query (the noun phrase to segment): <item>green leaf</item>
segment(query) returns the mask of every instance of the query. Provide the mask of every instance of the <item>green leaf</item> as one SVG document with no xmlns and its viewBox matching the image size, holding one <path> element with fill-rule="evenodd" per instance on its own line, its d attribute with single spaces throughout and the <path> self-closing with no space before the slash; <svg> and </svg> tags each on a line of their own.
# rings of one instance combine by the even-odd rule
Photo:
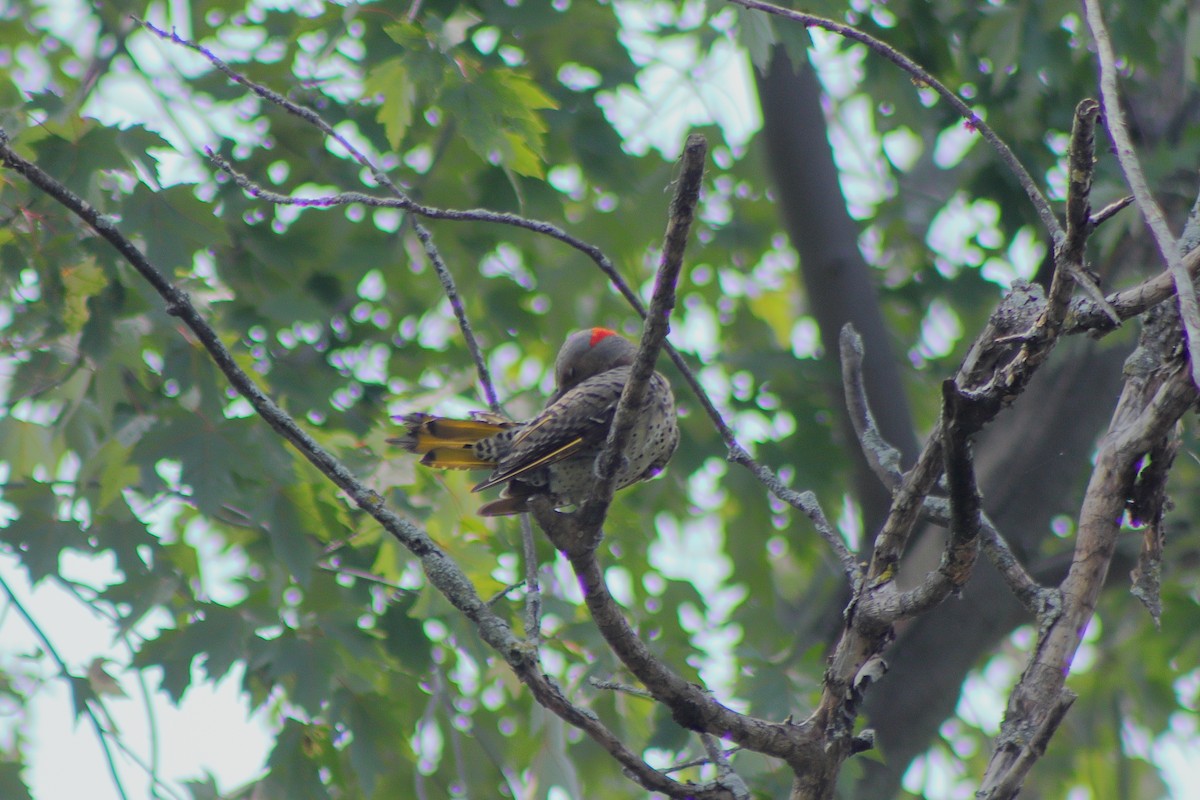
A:
<svg viewBox="0 0 1200 800">
<path fill-rule="evenodd" d="M 414 106 L 416 99 L 415 86 L 411 83 L 403 58 L 397 57 L 388 60 L 371 70 L 364 84 L 364 92 L 370 95 L 378 94 L 383 96 L 383 100 L 375 119 L 384 126 L 389 144 L 395 150 L 399 150 L 407 131 L 412 123 Z"/>
<path fill-rule="evenodd" d="M 163 672 L 161 687 L 177 705 L 192 682 L 192 663 L 198 656 L 207 655 L 205 671 L 210 681 L 219 680 L 235 662 L 246 658 L 250 641 L 258 639 L 239 611 L 214 604 L 207 604 L 201 609 L 198 618 L 186 627 L 164 630 L 154 639 L 144 642 L 134 658 L 134 665 L 140 668 L 159 666 Z"/>
<path fill-rule="evenodd" d="M 289 718 L 278 736 L 267 763 L 269 774 L 257 785 L 254 795 L 265 800 L 330 800 L 330 795 L 318 772 L 320 761 L 308 755 L 322 756 L 331 750 L 326 733 L 317 725 L 305 725 Z"/>
<path fill-rule="evenodd" d="M 53 467 L 54 449 L 51 444 L 54 432 L 45 426 L 7 416 L 0 420 L 0 460 L 9 463 L 9 476 L 18 477 L 32 476 L 39 467 Z"/>
<path fill-rule="evenodd" d="M 187 270 L 191 268 L 196 251 L 225 245 L 228 241 L 226 229 L 214 212 L 212 205 L 196 198 L 194 186 L 182 184 L 156 191 L 139 183 L 123 207 L 127 232 L 140 238 L 144 243 L 144 254 L 154 266 L 170 276 L 177 270 Z"/>
<path fill-rule="evenodd" d="M 287 630 L 275 639 L 254 641 L 250 662 L 256 668 L 262 668 L 288 691 L 288 700 L 316 715 L 328 698 L 339 663 L 338 655 L 328 639 L 321 637 L 319 630 L 308 630 L 301 632 Z"/>
<path fill-rule="evenodd" d="M 97 694 L 86 677 L 71 675 L 67 676 L 71 691 L 72 708 L 76 721 L 85 713 L 88 703 L 98 698 Z"/>
<path fill-rule="evenodd" d="M 778 39 L 771 16 L 756 10 L 736 8 L 738 20 L 738 37 L 740 42 L 746 49 L 756 69 L 763 73 L 767 71 L 771 60 L 773 48 Z"/>
<path fill-rule="evenodd" d="M 393 698 L 378 694 L 352 695 L 346 703 L 346 716 L 354 737 L 349 748 L 350 763 L 365 796 L 371 797 L 380 778 L 395 770 L 396 762 L 412 762 L 413 755 L 408 744 L 413 720 L 406 719 L 405 708 Z"/>
<path fill-rule="evenodd" d="M 58 573 L 60 554 L 64 548 L 73 547 L 86 551 L 91 549 L 77 522 L 60 520 L 59 507 L 63 500 L 56 496 L 49 485 L 30 480 L 26 485 L 7 488 L 3 498 L 20 509 L 20 516 L 0 529 L 0 539 L 15 548 L 30 576 L 31 582 L 36 583 L 50 575 Z"/>
<path fill-rule="evenodd" d="M 384 644 L 387 650 L 412 672 L 419 674 L 429 668 L 432 651 L 432 645 L 425 633 L 422 620 L 410 616 L 409 612 L 414 606 L 419 596 L 418 592 L 402 592 L 394 596 L 383 613 L 377 620 L 376 626 L 385 635 Z"/>
<path fill-rule="evenodd" d="M 185 781 L 182 783 L 191 794 L 193 800 L 223 800 L 214 776 L 205 769 L 203 779 Z"/>
<path fill-rule="evenodd" d="M 63 285 L 66 291 L 65 320 L 68 330 L 75 332 L 80 331 L 88 320 L 90 315 L 88 301 L 102 291 L 108 282 L 108 278 L 92 259 L 88 259 L 63 269 Z"/>
<path fill-rule="evenodd" d="M 272 501 L 264 510 L 262 525 L 266 528 L 271 548 L 275 556 L 301 587 L 308 587 L 313 569 L 320 552 L 312 535 L 321 530 L 318 521 L 301 513 L 303 508 L 296 497 L 305 495 L 303 488 L 290 487 L 275 494 Z"/>
<path fill-rule="evenodd" d="M 419 27 L 410 21 L 401 20 L 384 26 L 384 32 L 394 42 L 406 50 L 412 50 L 428 48 L 429 40 Z"/>
<path fill-rule="evenodd" d="M 0 795 L 8 800 L 33 800 L 27 785 L 22 778 L 22 773 L 24 769 L 24 765 L 16 761 L 0 761 Z"/>
<path fill-rule="evenodd" d="M 462 134 L 471 148 L 486 161 L 504 166 L 522 175 L 541 178 L 544 172 L 546 124 L 539 111 L 557 108 L 557 103 L 526 75 L 506 70 L 487 70 L 473 80 L 463 80 L 443 92 L 442 98 L 448 112 L 458 120 Z"/>
</svg>

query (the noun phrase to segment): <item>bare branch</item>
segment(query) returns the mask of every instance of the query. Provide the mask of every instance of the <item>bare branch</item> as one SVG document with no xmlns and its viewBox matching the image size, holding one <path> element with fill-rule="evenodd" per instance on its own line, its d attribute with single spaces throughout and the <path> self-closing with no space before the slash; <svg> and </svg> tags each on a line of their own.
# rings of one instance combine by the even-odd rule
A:
<svg viewBox="0 0 1200 800">
<path fill-rule="evenodd" d="M 679 763 L 663 770 L 666 775 L 675 772 L 699 766 L 703 766 L 712 763 L 711 757 L 707 755 L 705 757 L 692 759 L 691 760 Z M 726 758 L 744 749 L 736 746 L 722 751 Z"/>
<path fill-rule="evenodd" d="M 583 526 L 598 531 L 611 500 L 624 446 L 643 411 L 645 391 L 654 372 L 655 362 L 670 329 L 669 318 L 675 304 L 676 287 L 682 268 L 685 249 L 699 199 L 708 147 L 704 136 L 691 133 L 686 141 L 681 158 L 681 168 L 670 210 L 669 219 L 649 310 L 636 357 L 616 409 L 605 446 L 596 462 L 597 482 L 577 513 Z"/>
<path fill-rule="evenodd" d="M 840 332 L 840 349 L 844 395 L 850 419 L 867 462 L 884 485 L 893 490 L 899 483 L 901 475 L 901 452 L 884 439 L 877 426 L 869 405 L 863 372 L 864 349 L 862 340 L 852 323 L 847 323 Z"/>
<path fill-rule="evenodd" d="M 700 734 L 702 742 L 709 759 L 717 767 L 717 783 L 728 789 L 734 800 L 750 800 L 751 794 L 749 788 L 741 777 L 733 768 L 726 752 L 722 747 L 718 738 L 710 734 Z"/>
<path fill-rule="evenodd" d="M 858 437 L 870 464 L 885 485 L 894 488 L 902 479 L 899 463 L 899 451 L 884 439 L 877 429 L 869 407 L 861 371 L 863 352 L 861 339 L 848 324 L 841 333 L 844 390 Z M 1057 593 L 1039 585 L 1023 568 L 987 515 L 980 511 L 981 544 L 985 553 L 1004 578 L 1020 602 L 1039 618 L 1056 605 Z M 926 497 L 923 512 L 931 521 L 948 527 L 952 525 L 949 500 L 938 497 Z"/>
<path fill-rule="evenodd" d="M 714 732 L 745 747 L 765 754 L 787 759 L 796 758 L 801 746 L 801 729 L 794 725 L 773 723 L 736 712 L 715 700 L 705 689 L 683 678 L 654 654 L 631 626 L 609 591 L 594 547 L 559 548 L 564 551 L 578 580 L 585 604 L 603 638 L 625 666 L 646 688 L 654 698 L 669 708 L 675 721 L 684 728 L 702 733 Z M 533 516 L 556 545 L 577 536 L 577 515 L 556 513 L 548 497 L 534 496 L 530 501 Z"/>
<path fill-rule="evenodd" d="M 1054 261 L 1055 269 L 1048 297 L 1046 325 L 1056 333 L 1060 331 L 1070 297 L 1073 284 L 1078 285 L 1105 313 L 1114 326 L 1119 326 L 1122 320 L 1106 301 L 1093 276 L 1087 272 L 1085 265 L 1086 244 L 1091 231 L 1090 193 L 1094 168 L 1094 133 L 1100 105 L 1094 100 L 1086 99 L 1077 104 L 1068 153 L 1067 231 L 1062 243 L 1055 248 Z"/>
<path fill-rule="evenodd" d="M 227 160 L 211 151 L 206 151 L 211 161 L 249 194 L 274 204 L 303 207 L 326 208 L 355 204 L 404 210 L 413 214 L 434 220 L 479 222 L 515 227 L 554 239 L 576 250 L 591 259 L 640 316 L 645 317 L 646 309 L 639 296 L 623 279 L 613 263 L 599 247 L 574 236 L 553 223 L 524 217 L 508 212 L 498 212 L 486 209 L 446 209 L 422 204 L 405 195 L 383 198 L 360 192 L 343 192 L 315 197 L 294 197 L 265 189 L 232 167 Z"/>
<path fill-rule="evenodd" d="M 1056 701 L 1033 735 L 1021 743 L 1021 750 L 1010 771 L 990 791 L 977 793 L 976 797 L 982 800 L 997 800 L 1004 798 L 1016 797 L 1020 791 L 1024 778 L 1037 760 L 1044 754 L 1049 741 L 1074 702 L 1077 696 L 1073 691 L 1063 688 Z"/>
<path fill-rule="evenodd" d="M 1127 195 L 1119 199 L 1110 203 L 1100 210 L 1092 214 L 1088 221 L 1090 227 L 1094 229 L 1098 227 L 1134 202 L 1134 197 L 1131 195 Z"/>
<path fill-rule="evenodd" d="M 539 574 L 539 561 L 536 549 L 536 534 L 528 514 L 521 514 L 520 524 L 522 543 L 522 559 L 524 563 L 525 577 L 524 583 L 527 589 L 525 608 L 525 635 L 528 642 L 535 648 L 541 645 L 543 607 Z"/>
<path fill-rule="evenodd" d="M 978 422 L 971 414 L 953 378 L 943 382 L 942 430 L 943 434 L 944 472 L 948 489 L 950 534 L 939 566 L 915 588 L 895 598 L 894 619 L 914 616 L 930 609 L 964 586 L 969 578 L 978 554 L 982 512 L 969 440 L 978 430 Z"/>
<path fill-rule="evenodd" d="M 614 681 L 597 679 L 591 676 L 588 680 L 589 685 L 601 690 L 614 691 L 644 699 L 653 700 L 653 695 L 647 690 Z"/>
<path fill-rule="evenodd" d="M 1115 146 L 1117 159 L 1166 265 L 1173 279 L 1189 347 L 1200 349 L 1200 309 L 1192 279 L 1180 260 L 1180 243 L 1170 230 L 1162 210 L 1152 194 L 1125 124 L 1117 85 L 1116 58 L 1098 0 L 1083 0 L 1084 16 L 1095 40 L 1100 70 L 1100 90 L 1108 132 Z M 1200 358 L 1193 357 L 1189 362 L 1193 384 L 1200 385 Z"/>
<path fill-rule="evenodd" d="M 790 488 L 775 474 L 754 460 L 745 450 L 739 446 L 729 452 L 729 460 L 745 467 L 777 498 L 805 514 L 814 525 L 818 533 L 829 545 L 838 559 L 852 587 L 858 586 L 863 574 L 863 569 L 846 545 L 841 536 L 829 522 L 818 502 L 816 495 L 810 491 L 798 492 Z"/>
<path fill-rule="evenodd" d="M 883 438 L 875 426 L 861 376 L 863 352 L 861 339 L 848 324 L 841 332 L 844 389 L 859 440 L 874 470 L 884 484 L 894 488 L 902 479 L 899 463 L 899 451 Z M 1022 566 L 988 516 L 980 510 L 980 541 L 984 551 L 1020 602 L 1040 619 L 1046 616 L 1059 606 L 1058 593 L 1039 585 Z M 930 521 L 948 527 L 952 525 L 950 503 L 945 497 L 925 497 L 923 513 Z"/>
<path fill-rule="evenodd" d="M 451 306 L 469 352 L 474 362 L 489 410 L 496 414 L 503 414 L 503 409 L 498 399 L 486 360 L 475 336 L 454 279 L 434 243 L 430 231 L 424 226 L 414 221 L 413 229 L 422 245 L 431 264 L 441 283 L 445 294 Z"/>
<path fill-rule="evenodd" d="M 1163 272 L 1136 286 L 1108 295 L 1106 301 L 1122 320 L 1129 319 L 1170 298 L 1175 292 L 1175 278 L 1170 272 Z M 1106 332 L 1114 329 L 1105 311 L 1092 301 L 1078 298 L 1072 303 L 1063 327 L 1063 334 L 1075 334 L 1083 332 Z M 1200 247 L 1188 251 L 1181 259 L 1181 266 L 1193 281 L 1200 273 Z"/>
<path fill-rule="evenodd" d="M 1073 562 L 1061 586 L 1062 611 L 1042 632 L 1021 679 L 1010 695 L 1005 720 L 977 796 L 1005 800 L 1014 796 L 1039 754 L 1036 743 L 1050 737 L 1064 712 L 1064 685 L 1072 660 L 1094 611 L 1115 549 L 1120 526 L 1133 491 L 1137 464 L 1166 436 L 1183 414 L 1196 404 L 1197 394 L 1178 348 L 1180 327 L 1176 308 L 1159 306 L 1145 321 L 1139 346 L 1126 362 L 1125 383 L 1118 405 L 1100 448 L 1079 516 Z"/>
</svg>

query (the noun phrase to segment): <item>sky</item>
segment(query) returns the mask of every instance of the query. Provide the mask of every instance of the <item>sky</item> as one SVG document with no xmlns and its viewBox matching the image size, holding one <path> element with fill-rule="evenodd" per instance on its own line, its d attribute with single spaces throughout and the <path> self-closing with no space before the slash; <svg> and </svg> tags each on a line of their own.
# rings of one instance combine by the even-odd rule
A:
<svg viewBox="0 0 1200 800">
<path fill-rule="evenodd" d="M 242 670 L 237 666 L 215 688 L 202 682 L 199 674 L 178 708 L 161 694 L 152 693 L 149 708 L 134 678 L 134 674 L 119 667 L 130 659 L 127 647 L 113 643 L 109 625 L 62 588 L 47 579 L 34 589 L 14 557 L 0 555 L 0 577 L 16 598 L 31 614 L 73 675 L 85 675 L 95 657 L 112 659 L 107 669 L 128 697 L 107 696 L 104 701 L 123 740 L 144 762 L 151 760 L 150 733 L 153 724 L 160 745 L 158 774 L 170 779 L 203 779 L 206 772 L 217 773 L 222 791 L 247 782 L 259 773 L 273 738 L 265 721 L 249 714 L 248 704 L 239 691 Z M 56 679 L 57 669 L 49 659 L 41 658 L 31 672 L 42 679 L 24 713 L 21 729 L 29 743 L 26 779 L 36 800 L 72 797 L 105 800 L 119 798 L 95 734 L 86 717 L 75 720 L 67 682 Z M 25 656 L 40 651 L 41 644 L 24 620 L 9 608 L 0 619 L 0 661 L 6 670 L 28 675 L 32 666 Z M 105 558 L 91 559 L 65 551 L 60 565 L 65 575 L 90 585 L 105 585 L 118 577 Z M 117 753 L 113 756 L 131 798 L 149 797 L 147 772 L 125 755 Z M 13 717 L 0 713 L 0 736 L 11 742 Z M 138 627 L 145 636 L 168 620 L 164 613 Z M 151 689 L 161 677 L 156 669 L 145 672 Z"/>
</svg>

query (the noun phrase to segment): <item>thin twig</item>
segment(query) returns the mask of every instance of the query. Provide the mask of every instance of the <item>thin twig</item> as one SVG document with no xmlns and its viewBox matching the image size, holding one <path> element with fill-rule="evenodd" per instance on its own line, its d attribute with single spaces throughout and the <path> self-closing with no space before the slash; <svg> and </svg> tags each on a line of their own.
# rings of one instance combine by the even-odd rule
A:
<svg viewBox="0 0 1200 800">
<path fill-rule="evenodd" d="M 699 766 L 703 766 L 712 763 L 711 757 L 707 756 L 693 759 L 673 765 L 663 770 L 664 774 L 668 774 Z M 741 746 L 736 746 L 722 752 L 727 756 L 732 755 L 743 750 Z"/>
<path fill-rule="evenodd" d="M 729 760 L 728 754 L 722 747 L 718 738 L 708 733 L 699 735 L 710 761 L 717 767 L 717 782 L 729 790 L 735 800 L 750 800 L 751 794 L 749 788 L 741 777 L 733 768 Z"/>
<path fill-rule="evenodd" d="M 1200 307 L 1191 277 L 1181 261 L 1179 240 L 1172 234 L 1161 208 L 1153 196 L 1128 132 L 1121 107 L 1117 81 L 1116 58 L 1098 0 L 1083 0 L 1084 16 L 1095 40 L 1100 70 L 1100 87 L 1105 119 L 1109 135 L 1115 146 L 1117 159 L 1160 252 L 1174 281 L 1184 328 L 1190 348 L 1200 349 Z M 1200 387 L 1200 358 L 1193 356 L 1189 364 L 1193 383 Z"/>
<path fill-rule="evenodd" d="M 489 410 L 493 413 L 503 415 L 503 410 L 494 387 L 487 361 L 475 336 L 454 279 L 441 256 L 433 241 L 431 232 L 424 226 L 414 221 L 413 229 L 437 275 L 452 309 L 469 352 L 475 365 Z"/>
<path fill-rule="evenodd" d="M 917 86 L 929 86 L 960 115 L 970 129 L 978 131 L 998 154 L 1001 160 L 1014 175 L 1026 193 L 1053 242 L 1058 243 L 1065 235 L 1049 203 L 1030 174 L 1004 141 L 959 97 L 918 64 L 888 44 L 854 27 L 820 16 L 791 10 L 759 0 L 728 0 L 737 5 L 788 19 L 808 27 L 815 27 L 830 31 L 847 39 L 861 43 L 877 54 L 890 61 L 910 75 Z"/>
<path fill-rule="evenodd" d="M 61 677 L 69 683 L 81 679 L 73 676 L 65 662 L 45 632 L 30 613 L 19 600 L 8 584 L 0 576 L 0 588 L 7 597 L 10 604 L 17 612 L 40 643 L 47 654 L 55 664 Z M 129 800 L 120 777 L 102 725 L 90 703 L 85 701 L 81 707 L 76 707 L 76 713 L 82 713 L 87 716 L 102 749 L 113 784 L 119 796 L 124 800 Z M 72 688 L 71 693 L 74 699 L 75 693 Z"/>
<path fill-rule="evenodd" d="M 1134 202 L 1135 198 L 1131 195 L 1127 195 L 1119 199 L 1110 203 L 1100 210 L 1093 213 L 1089 219 L 1089 226 L 1094 229 L 1098 227 Z"/>
<path fill-rule="evenodd" d="M 608 691 L 614 691 L 643 699 L 653 699 L 653 694 L 645 689 L 614 681 L 608 680 L 603 680 L 592 677 L 588 679 L 588 683 L 595 688 Z"/>
<path fill-rule="evenodd" d="M 756 461 L 738 445 L 728 456 L 729 460 L 745 467 L 777 498 L 805 514 L 813 524 L 819 534 L 832 549 L 853 588 L 862 578 L 863 569 L 845 543 L 842 537 L 830 523 L 822 509 L 816 496 L 812 491 L 799 492 L 789 487 L 773 472 Z"/>
<path fill-rule="evenodd" d="M 504 587 L 494 593 L 485 601 L 488 606 L 493 606 L 511 592 L 525 585 L 523 580 Z"/>
<path fill-rule="evenodd" d="M 536 547 L 536 537 L 532 522 L 528 514 L 521 514 L 520 525 L 525 576 L 524 582 L 526 589 L 525 612 L 525 638 L 535 649 L 541 645 L 541 626 L 543 609 L 539 571 L 539 563 Z"/>
<path fill-rule="evenodd" d="M 254 94 L 308 123 L 341 146 L 353 160 L 369 172 L 373 179 L 398 199 L 408 201 L 407 196 L 386 173 L 360 151 L 344 136 L 340 134 L 318 113 L 281 95 L 267 87 L 250 80 L 232 68 L 210 50 L 173 32 L 169 33 L 144 20 L 137 20 L 141 25 L 160 38 L 197 52 L 230 80 L 249 89 Z M 486 362 L 461 305 L 453 279 L 434 245 L 431 234 L 420 222 L 412 220 L 413 228 L 444 287 L 448 287 L 447 293 L 468 349 L 475 363 L 486 400 L 494 413 L 501 413 L 497 397 Z"/>
<path fill-rule="evenodd" d="M 839 335 L 844 397 L 851 422 L 863 453 L 870 468 L 887 488 L 893 489 L 900 484 L 902 455 L 898 449 L 885 440 L 878 428 L 867 397 L 863 368 L 865 354 L 862 340 L 852 323 L 847 322 L 843 327 Z"/>
</svg>

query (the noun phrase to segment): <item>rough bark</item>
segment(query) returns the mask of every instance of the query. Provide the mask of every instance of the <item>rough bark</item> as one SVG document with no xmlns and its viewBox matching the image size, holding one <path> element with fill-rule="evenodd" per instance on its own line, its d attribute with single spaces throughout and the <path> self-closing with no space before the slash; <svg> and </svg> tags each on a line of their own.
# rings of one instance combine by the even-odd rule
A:
<svg viewBox="0 0 1200 800">
<path fill-rule="evenodd" d="M 778 52 L 767 75 L 759 77 L 758 87 L 764 118 L 763 135 L 781 214 L 800 259 L 811 312 L 818 319 L 826 352 L 836 352 L 836 337 L 844 321 L 851 320 L 866 341 L 865 383 L 883 437 L 911 458 L 917 445 L 889 334 L 882 321 L 874 277 L 857 248 L 858 226 L 846 213 L 820 102 L 820 86 L 809 64 L 795 70 L 787 57 Z M 1055 514 L 1072 511 L 1072 491 L 1079 491 L 1090 453 L 1119 387 L 1121 363 L 1129 348 L 1078 341 L 1069 343 L 1032 385 L 1024 398 L 981 437 L 976 447 L 979 481 L 987 511 L 1020 556 L 1036 551 Z M 864 775 L 855 792 L 860 798 L 892 797 L 911 759 L 929 747 L 943 721 L 954 712 L 963 680 L 1000 639 L 1030 618 L 990 564 L 981 564 L 959 600 L 952 600 L 900 629 L 897 641 L 886 655 L 890 673 L 868 696 L 864 708 L 867 724 L 874 728 L 885 762 L 864 761 Z M 870 532 L 882 517 L 891 499 L 853 446 L 856 463 L 855 486 Z M 924 533 L 902 571 L 920 576 L 940 554 L 945 533 L 935 530 Z M 847 417 L 840 422 L 847 442 L 855 442 Z M 837 620 L 841 608 L 830 608 L 815 617 Z M 931 654 L 937 654 L 937 669 L 930 669 Z"/>
</svg>

